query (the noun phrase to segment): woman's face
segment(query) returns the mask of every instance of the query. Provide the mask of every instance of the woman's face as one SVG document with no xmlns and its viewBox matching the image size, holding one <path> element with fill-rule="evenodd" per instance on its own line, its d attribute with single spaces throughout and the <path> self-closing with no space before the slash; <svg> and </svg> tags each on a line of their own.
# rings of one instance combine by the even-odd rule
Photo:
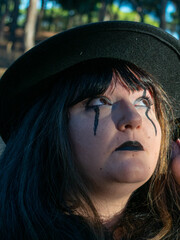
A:
<svg viewBox="0 0 180 240">
<path fill-rule="evenodd" d="M 133 191 L 145 183 L 152 175 L 155 169 L 158 159 L 160 149 L 161 137 L 161 129 L 156 117 L 153 99 L 147 90 L 133 91 L 135 92 L 127 91 L 118 81 L 116 84 L 112 81 L 108 89 L 104 94 L 93 99 L 87 99 L 73 106 L 70 110 L 70 119 L 69 123 L 70 135 L 75 158 L 81 173 L 86 180 L 90 183 L 90 187 L 99 191 L 105 192 L 114 189 L 113 193 L 121 186 L 125 186 L 128 193 L 128 187 Z"/>
</svg>

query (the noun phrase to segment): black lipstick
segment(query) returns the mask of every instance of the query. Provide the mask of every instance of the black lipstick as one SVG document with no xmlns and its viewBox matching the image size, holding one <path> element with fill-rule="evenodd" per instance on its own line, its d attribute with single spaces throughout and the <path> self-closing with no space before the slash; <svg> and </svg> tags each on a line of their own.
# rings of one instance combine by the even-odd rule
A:
<svg viewBox="0 0 180 240">
<path fill-rule="evenodd" d="M 128 141 L 126 142 L 125 142 L 117 148 L 116 149 L 115 151 L 144 151 L 144 149 L 142 145 L 137 141 Z"/>
</svg>

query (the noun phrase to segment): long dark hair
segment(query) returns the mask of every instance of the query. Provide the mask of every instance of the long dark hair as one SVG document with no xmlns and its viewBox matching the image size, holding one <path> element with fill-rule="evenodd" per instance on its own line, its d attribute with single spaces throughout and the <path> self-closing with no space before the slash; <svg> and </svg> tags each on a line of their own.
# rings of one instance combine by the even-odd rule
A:
<svg viewBox="0 0 180 240">
<path fill-rule="evenodd" d="M 121 77 L 126 87 L 132 91 L 142 88 L 149 89 L 154 98 L 157 115 L 162 131 L 162 139 L 160 157 L 155 172 L 149 181 L 134 193 L 129 201 L 125 210 L 121 215 L 118 222 L 111 230 L 113 239 L 151 239 L 178 239 L 178 231 L 180 216 L 180 201 L 177 189 L 177 185 L 171 174 L 168 153 L 171 131 L 168 118 L 171 108 L 167 100 L 166 95 L 149 74 L 129 63 L 121 61 L 100 59 L 85 62 L 53 76 L 47 81 L 52 83 L 36 100 L 27 112 L 23 112 L 18 124 L 12 132 L 4 152 L 0 159 L 0 233 L 1 239 L 53 240 L 60 239 L 105 239 L 107 232 L 101 224 L 98 214 L 88 194 L 88 190 L 78 170 L 74 160 L 69 139 L 68 122 L 69 108 L 82 100 L 104 93 L 110 84 L 113 73 Z M 77 209 L 81 208 L 82 216 L 78 216 Z"/>
</svg>

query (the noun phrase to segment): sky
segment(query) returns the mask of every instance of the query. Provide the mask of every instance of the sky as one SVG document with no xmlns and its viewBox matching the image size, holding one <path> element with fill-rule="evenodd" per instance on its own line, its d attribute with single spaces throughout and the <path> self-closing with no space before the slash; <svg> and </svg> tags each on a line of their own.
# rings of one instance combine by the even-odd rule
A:
<svg viewBox="0 0 180 240">
<path fill-rule="evenodd" d="M 166 10 L 166 17 L 167 21 L 171 21 L 171 13 L 175 12 L 175 8 L 173 4 L 170 2 L 168 2 Z M 124 12 L 131 12 L 132 10 L 130 5 L 124 4 L 126 5 L 122 5 L 120 9 Z"/>
</svg>

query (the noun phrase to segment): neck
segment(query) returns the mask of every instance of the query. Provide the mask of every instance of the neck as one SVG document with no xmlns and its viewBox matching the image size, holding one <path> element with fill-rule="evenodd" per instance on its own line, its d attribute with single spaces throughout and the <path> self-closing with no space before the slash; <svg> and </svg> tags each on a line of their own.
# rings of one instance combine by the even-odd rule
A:
<svg viewBox="0 0 180 240">
<path fill-rule="evenodd" d="M 101 220 L 105 227 L 110 228 L 119 220 L 122 215 L 122 214 L 126 207 L 127 203 L 129 199 L 132 194 L 137 188 L 136 184 L 112 184 L 110 185 L 106 184 L 104 188 L 99 188 L 94 185 L 92 186 L 94 187 L 89 187 L 90 191 L 89 192 L 89 196 Z M 86 213 L 80 208 L 78 208 L 77 213 L 85 217 Z M 89 215 L 86 216 L 89 217 Z"/>
<path fill-rule="evenodd" d="M 120 216 L 125 208 L 127 203 L 130 196 L 131 195 L 125 195 L 127 196 L 123 196 L 117 199 L 107 198 L 108 197 L 98 198 L 98 200 L 96 195 L 96 198 L 91 197 L 91 198 L 96 209 L 101 219 L 103 224 L 108 228 L 109 228 L 115 224 L 120 217 Z"/>
</svg>

